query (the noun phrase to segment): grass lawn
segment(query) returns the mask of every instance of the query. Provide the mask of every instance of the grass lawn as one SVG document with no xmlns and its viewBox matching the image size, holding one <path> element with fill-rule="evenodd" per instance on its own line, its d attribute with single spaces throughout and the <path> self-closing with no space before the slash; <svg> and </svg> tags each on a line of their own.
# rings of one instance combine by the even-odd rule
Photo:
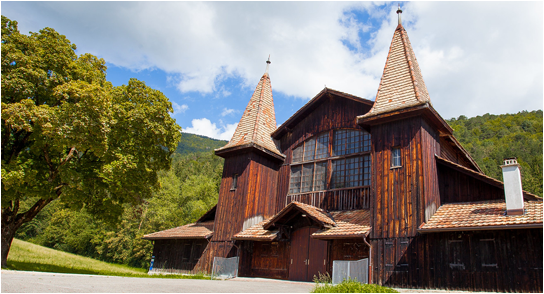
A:
<svg viewBox="0 0 544 294">
<path fill-rule="evenodd" d="M 6 269 L 28 271 L 34 271 L 64 273 L 84 274 L 105 275 L 134 277 L 157 278 L 196 278 L 207 279 L 211 278 L 203 275 L 195 275 L 191 276 L 185 275 L 147 275 L 147 269 L 135 268 L 123 265 L 115 264 L 99 261 L 94 259 L 52 249 L 16 239 L 14 239 L 8 257 Z"/>
</svg>

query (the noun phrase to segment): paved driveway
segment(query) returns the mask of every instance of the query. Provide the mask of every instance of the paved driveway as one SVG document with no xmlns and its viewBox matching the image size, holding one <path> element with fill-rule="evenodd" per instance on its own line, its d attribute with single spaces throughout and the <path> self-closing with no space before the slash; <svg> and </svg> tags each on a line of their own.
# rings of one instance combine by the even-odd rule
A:
<svg viewBox="0 0 544 294">
<path fill-rule="evenodd" d="M 1 289 L 3 293 L 24 292 L 56 293 L 60 292 L 92 293 L 159 293 L 163 292 L 176 293 L 219 293 L 231 293 L 235 292 L 242 293 L 307 293 L 314 287 L 313 283 L 294 282 L 264 279 L 238 278 L 224 281 L 218 280 L 167 279 L 153 278 L 137 278 L 91 275 L 32 272 L 1 270 Z"/>
</svg>

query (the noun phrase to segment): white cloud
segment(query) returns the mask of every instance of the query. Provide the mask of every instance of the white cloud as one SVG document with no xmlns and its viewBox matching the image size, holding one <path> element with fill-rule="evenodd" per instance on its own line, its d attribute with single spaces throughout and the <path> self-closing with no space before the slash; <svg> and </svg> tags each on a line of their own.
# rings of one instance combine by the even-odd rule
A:
<svg viewBox="0 0 544 294">
<path fill-rule="evenodd" d="M 149 68 L 163 70 L 182 93 L 195 91 L 219 97 L 231 94 L 222 84 L 230 77 L 241 77 L 244 87 L 254 88 L 264 71 L 266 57 L 271 54 L 270 74 L 274 91 L 305 99 L 311 98 L 325 86 L 371 99 L 375 96 L 385 63 L 393 32 L 397 24 L 396 3 L 346 2 L 4 2 L 2 6 L 3 14 L 19 21 L 21 31 L 37 30 L 45 26 L 53 27 L 67 36 L 84 52 L 95 54 L 118 66 L 139 70 Z M 486 113 L 501 113 L 542 108 L 543 53 L 542 2 L 404 2 L 402 18 L 419 63 L 434 106 L 445 119 L 462 114 L 470 116 Z M 356 11 L 364 11 L 371 18 L 361 23 Z M 370 40 L 361 39 L 362 35 L 370 36 Z M 350 51 L 343 42 L 356 49 Z"/>
<path fill-rule="evenodd" d="M 237 113 L 238 111 L 234 109 L 230 109 L 224 108 L 221 114 L 221 116 L 224 116 L 222 117 L 232 114 Z"/>
<path fill-rule="evenodd" d="M 193 125 L 190 127 L 183 128 L 183 132 L 195 134 L 202 135 L 213 138 L 223 140 L 230 140 L 236 129 L 238 123 L 223 125 L 218 128 L 216 124 L 211 122 L 208 118 L 202 118 L 200 119 L 193 119 L 191 123 Z"/>
<path fill-rule="evenodd" d="M 172 101 L 172 103 L 173 109 L 175 114 L 183 113 L 187 110 L 189 109 L 188 105 L 184 104 L 183 105 L 179 105 L 178 103 Z"/>
</svg>

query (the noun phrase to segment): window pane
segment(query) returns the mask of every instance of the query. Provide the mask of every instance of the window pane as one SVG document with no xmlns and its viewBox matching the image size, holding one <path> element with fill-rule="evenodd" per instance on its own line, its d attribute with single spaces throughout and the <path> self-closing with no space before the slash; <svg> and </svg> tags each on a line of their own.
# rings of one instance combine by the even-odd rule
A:
<svg viewBox="0 0 544 294">
<path fill-rule="evenodd" d="M 363 131 L 363 143 L 362 150 L 363 152 L 367 152 L 370 151 L 371 143 L 371 137 L 369 133 L 365 131 Z"/>
<path fill-rule="evenodd" d="M 311 164 L 307 164 L 303 165 L 302 171 L 301 192 L 307 192 L 312 191 L 313 185 L 313 176 L 314 176 L 313 172 L 314 168 L 314 164 L 313 163 Z"/>
<path fill-rule="evenodd" d="M 313 138 L 308 140 L 307 140 L 304 145 L 305 145 L 304 150 L 304 156 L 303 160 L 305 161 L 314 160 L 315 156 L 315 138 Z"/>
<path fill-rule="evenodd" d="M 329 138 L 329 134 L 330 133 L 326 132 L 317 137 L 317 141 L 316 154 L 315 158 L 317 159 L 326 158 L 328 157 L 328 148 Z"/>
<path fill-rule="evenodd" d="M 350 130 L 348 131 L 347 144 L 347 149 L 346 154 L 350 154 L 362 152 L 362 132 L 358 130 Z"/>
<path fill-rule="evenodd" d="M 362 186 L 362 164 L 363 158 L 361 157 L 352 157 L 354 158 L 350 158 L 346 159 L 346 182 L 345 180 L 346 187 L 353 187 Z"/>
<path fill-rule="evenodd" d="M 332 179 L 331 188 L 341 188 L 345 187 L 345 183 L 344 185 L 345 179 L 346 161 L 345 159 L 342 159 L 338 160 L 334 160 L 332 163 Z"/>
<path fill-rule="evenodd" d="M 397 167 L 401 166 L 401 152 L 400 148 L 392 148 L 391 157 L 391 166 L 393 167 Z"/>
<path fill-rule="evenodd" d="M 293 163 L 300 162 L 302 161 L 303 149 L 304 144 L 301 144 L 301 145 L 294 149 L 293 152 L 293 157 L 292 161 Z"/>
<path fill-rule="evenodd" d="M 367 155 L 363 156 L 364 163 L 363 164 L 363 185 L 366 186 L 370 185 L 371 175 L 370 167 L 371 165 L 371 159 L 370 155 Z"/>
<path fill-rule="evenodd" d="M 333 152 L 333 156 L 338 156 L 370 151 L 370 138 L 371 138 L 369 133 L 365 131 L 359 130 L 336 130 L 334 133 Z"/>
<path fill-rule="evenodd" d="M 291 173 L 290 186 L 289 193 L 292 194 L 301 192 L 300 191 L 301 175 L 302 165 L 297 165 L 299 166 L 295 166 L 291 167 Z"/>
<path fill-rule="evenodd" d="M 316 163 L 315 168 L 314 191 L 326 190 L 327 169 L 327 162 L 319 162 L 321 163 Z"/>
<path fill-rule="evenodd" d="M 338 130 L 334 132 L 333 151 L 333 156 L 336 156 L 345 155 L 346 144 L 347 138 L 347 130 Z"/>
</svg>

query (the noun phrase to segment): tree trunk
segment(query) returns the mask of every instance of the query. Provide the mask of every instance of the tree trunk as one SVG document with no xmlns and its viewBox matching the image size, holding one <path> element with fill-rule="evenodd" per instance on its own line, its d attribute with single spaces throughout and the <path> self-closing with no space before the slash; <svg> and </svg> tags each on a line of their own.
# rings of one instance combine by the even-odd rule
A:
<svg viewBox="0 0 544 294">
<path fill-rule="evenodd" d="M 31 221 L 45 206 L 51 202 L 55 198 L 50 198 L 48 199 L 40 199 L 27 211 L 23 213 L 18 213 L 19 207 L 19 201 L 17 200 L 11 201 L 10 205 L 2 208 L 1 223 L 1 267 L 7 267 L 7 259 L 12 242 L 16 231 L 20 228 L 23 223 Z"/>
<path fill-rule="evenodd" d="M 4 223 L 4 219 L 2 216 L 1 239 L 1 267 L 4 268 L 7 266 L 7 259 L 15 233 L 20 226 L 21 226 L 23 222 L 20 222 L 20 224 L 13 222 L 9 224 Z"/>
</svg>

